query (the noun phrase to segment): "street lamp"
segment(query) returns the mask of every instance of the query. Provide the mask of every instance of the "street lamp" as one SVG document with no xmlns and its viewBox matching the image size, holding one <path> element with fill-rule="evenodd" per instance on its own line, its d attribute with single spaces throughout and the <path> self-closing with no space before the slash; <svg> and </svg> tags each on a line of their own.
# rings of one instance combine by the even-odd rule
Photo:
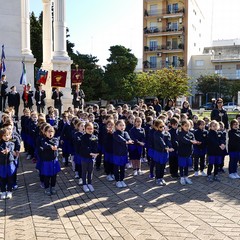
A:
<svg viewBox="0 0 240 240">
<path fill-rule="evenodd" d="M 221 79 L 220 76 L 218 76 L 218 84 L 219 90 L 218 88 L 219 99 L 221 96 L 221 90 L 220 83 Z M 221 62 L 221 52 L 219 52 L 219 75 L 222 75 L 221 74 L 221 69 L 222 71 Z"/>
</svg>

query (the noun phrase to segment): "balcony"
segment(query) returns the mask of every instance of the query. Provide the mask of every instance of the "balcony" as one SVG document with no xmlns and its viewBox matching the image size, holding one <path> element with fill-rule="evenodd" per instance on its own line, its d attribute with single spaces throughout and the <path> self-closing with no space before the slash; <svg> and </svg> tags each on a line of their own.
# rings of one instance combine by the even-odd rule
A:
<svg viewBox="0 0 240 240">
<path fill-rule="evenodd" d="M 148 37 L 152 37 L 157 36 L 155 37 L 162 36 L 169 36 L 178 35 L 182 35 L 184 31 L 184 27 L 178 29 L 176 28 L 168 28 L 160 30 L 160 29 L 156 27 L 154 29 L 153 27 L 149 28 L 145 27 L 143 30 L 145 35 Z"/>
<path fill-rule="evenodd" d="M 158 10 L 150 11 L 145 10 L 144 13 L 144 17 L 147 18 L 159 17 L 166 18 L 170 18 L 183 17 L 184 13 L 184 8 L 181 9 L 169 11 Z"/>
<path fill-rule="evenodd" d="M 223 54 L 219 55 L 214 55 L 211 57 L 211 61 L 216 63 L 227 62 L 240 62 L 240 54 L 234 54 L 226 55 Z"/>
<path fill-rule="evenodd" d="M 180 43 L 176 46 L 169 46 L 159 45 L 151 47 L 147 46 L 144 46 L 144 52 L 149 53 L 155 52 L 168 53 L 183 52 L 184 48 L 184 45 Z"/>
<path fill-rule="evenodd" d="M 168 68 L 172 67 L 176 69 L 182 69 L 184 67 L 184 63 L 183 59 L 179 59 L 178 63 L 171 62 L 173 63 L 166 61 L 159 61 L 156 63 L 152 63 L 148 61 L 147 60 L 143 62 L 143 68 L 146 70 L 156 70 L 164 68 Z"/>
</svg>

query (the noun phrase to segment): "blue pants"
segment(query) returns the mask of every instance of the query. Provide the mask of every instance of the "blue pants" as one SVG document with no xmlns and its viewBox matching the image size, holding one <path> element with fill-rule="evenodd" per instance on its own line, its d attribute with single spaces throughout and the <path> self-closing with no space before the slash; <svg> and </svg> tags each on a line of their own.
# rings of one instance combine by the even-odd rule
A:
<svg viewBox="0 0 240 240">
<path fill-rule="evenodd" d="M 237 165 L 239 160 L 240 160 L 238 156 L 233 156 L 230 152 L 229 156 L 230 154 L 229 169 L 229 174 L 234 173 L 238 172 L 237 171 Z"/>
</svg>

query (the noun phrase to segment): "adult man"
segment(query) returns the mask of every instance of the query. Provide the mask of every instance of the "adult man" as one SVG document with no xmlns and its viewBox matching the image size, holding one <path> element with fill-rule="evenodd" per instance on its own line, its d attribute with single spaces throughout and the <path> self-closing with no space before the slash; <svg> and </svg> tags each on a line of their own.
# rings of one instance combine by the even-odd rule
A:
<svg viewBox="0 0 240 240">
<path fill-rule="evenodd" d="M 54 106 L 57 110 L 58 108 L 59 116 L 61 116 L 62 110 L 61 112 L 62 107 L 62 103 L 61 98 L 63 95 L 62 90 L 61 92 L 59 87 L 58 86 L 52 94 L 52 98 L 54 101 Z"/>
<path fill-rule="evenodd" d="M 72 103 L 74 106 L 74 108 L 77 108 L 82 109 L 84 106 L 84 101 L 85 95 L 82 89 L 80 89 L 80 85 L 76 85 L 76 88 L 74 92 L 73 90 L 73 99 Z"/>
<path fill-rule="evenodd" d="M 33 91 L 31 89 L 31 84 L 28 83 L 25 87 L 24 85 L 24 90 L 22 95 L 22 99 L 24 103 L 24 107 L 26 108 L 30 108 L 28 109 L 32 110 L 33 102 L 33 98 L 32 100 L 33 95 Z"/>
<path fill-rule="evenodd" d="M 15 111 L 15 116 L 17 121 L 18 119 L 19 108 L 20 102 L 20 95 L 16 90 L 16 86 L 12 86 L 10 89 L 11 91 L 7 94 L 8 100 L 8 105 L 9 107 L 13 107 Z"/>
<path fill-rule="evenodd" d="M 8 83 L 6 80 L 6 75 L 3 74 L 1 79 L 0 82 L 0 111 L 4 111 L 6 102 L 6 97 L 7 93 Z"/>
<path fill-rule="evenodd" d="M 45 101 L 46 95 L 45 90 L 42 89 L 42 85 L 41 83 L 38 87 L 38 90 L 36 90 L 35 95 L 35 99 L 37 108 L 37 112 L 40 113 L 44 113 L 45 109 Z"/>
<path fill-rule="evenodd" d="M 227 111 L 223 108 L 223 102 L 222 98 L 218 98 L 216 102 L 216 107 L 212 110 L 211 115 L 211 120 L 215 120 L 219 122 L 222 121 L 224 124 L 226 129 L 230 128 L 229 127 Z"/>
</svg>

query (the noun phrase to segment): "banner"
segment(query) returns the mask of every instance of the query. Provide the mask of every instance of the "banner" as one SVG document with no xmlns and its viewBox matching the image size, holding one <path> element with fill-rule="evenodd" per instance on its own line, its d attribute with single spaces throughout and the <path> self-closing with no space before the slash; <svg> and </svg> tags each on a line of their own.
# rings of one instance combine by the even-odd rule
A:
<svg viewBox="0 0 240 240">
<path fill-rule="evenodd" d="M 36 77 L 36 81 L 38 81 L 35 83 L 39 84 L 41 83 L 45 85 L 47 80 L 48 75 L 48 71 L 40 69 L 38 69 Z"/>
<path fill-rule="evenodd" d="M 67 74 L 66 70 L 65 72 L 61 71 L 56 71 L 52 70 L 52 74 L 50 75 L 52 75 L 51 84 L 52 87 L 65 87 L 66 83 Z"/>
<path fill-rule="evenodd" d="M 2 45 L 1 61 L 0 64 L 0 78 L 2 78 L 2 76 L 6 70 L 5 59 L 4 45 Z"/>
<path fill-rule="evenodd" d="M 71 85 L 75 85 L 81 83 L 82 83 L 82 82 L 84 78 L 84 69 L 74 69 L 72 70 L 71 71 Z"/>
<path fill-rule="evenodd" d="M 27 85 L 26 73 L 26 69 L 25 64 L 22 60 L 22 72 L 20 80 L 20 84 L 23 85 Z"/>
</svg>

